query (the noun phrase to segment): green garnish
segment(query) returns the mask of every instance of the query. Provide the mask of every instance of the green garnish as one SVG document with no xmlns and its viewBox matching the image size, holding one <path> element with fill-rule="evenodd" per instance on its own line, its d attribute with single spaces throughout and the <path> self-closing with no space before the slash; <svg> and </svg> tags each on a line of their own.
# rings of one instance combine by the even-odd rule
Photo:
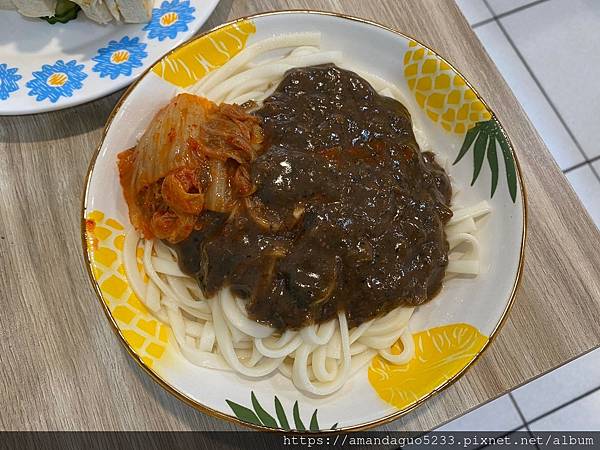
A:
<svg viewBox="0 0 600 450">
<path fill-rule="evenodd" d="M 54 16 L 44 17 L 41 18 L 51 24 L 61 23 L 65 23 L 76 18 L 80 9 L 80 6 L 68 0 L 58 0 Z"/>
</svg>

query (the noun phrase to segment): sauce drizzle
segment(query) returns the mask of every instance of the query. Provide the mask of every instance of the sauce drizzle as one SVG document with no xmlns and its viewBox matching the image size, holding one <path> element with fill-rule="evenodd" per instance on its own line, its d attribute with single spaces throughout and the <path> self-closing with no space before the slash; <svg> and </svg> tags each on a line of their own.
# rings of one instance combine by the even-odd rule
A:
<svg viewBox="0 0 600 450">
<path fill-rule="evenodd" d="M 230 287 L 234 294 L 248 300 L 247 310 L 250 317 L 280 329 L 294 329 L 332 319 L 340 309 L 345 311 L 351 328 L 402 305 L 417 306 L 433 298 L 440 289 L 448 260 L 448 248 L 444 228 L 452 213 L 449 206 L 452 192 L 449 178 L 430 153 L 420 151 L 412 131 L 411 118 L 406 108 L 396 100 L 379 95 L 362 77 L 331 64 L 289 70 L 275 91 L 255 114 L 260 118 L 264 136 L 264 152 L 248 166 L 255 192 L 241 200 L 232 214 L 206 212 L 201 215 L 192 234 L 182 242 L 171 245 L 178 251 L 181 270 L 197 278 L 205 296 L 211 297 L 224 287 Z"/>
</svg>

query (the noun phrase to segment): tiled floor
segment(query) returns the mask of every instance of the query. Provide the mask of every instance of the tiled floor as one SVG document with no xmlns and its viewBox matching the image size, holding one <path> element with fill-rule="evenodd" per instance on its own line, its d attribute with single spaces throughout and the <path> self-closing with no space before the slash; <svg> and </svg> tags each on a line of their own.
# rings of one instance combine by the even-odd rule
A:
<svg viewBox="0 0 600 450">
<path fill-rule="evenodd" d="M 600 114 L 600 85 L 596 82 L 600 71 L 600 26 L 600 0 L 457 0 L 459 5 L 489 54 L 496 64 L 549 148 L 558 164 L 568 177 L 596 224 L 600 227 L 600 141 L 596 136 Z"/>
<path fill-rule="evenodd" d="M 503 75 L 595 222 L 600 228 L 600 140 L 596 135 L 600 129 L 600 85 L 597 81 L 600 70 L 600 0 L 456 0 L 460 8 Z M 524 428 L 530 431 L 575 430 L 600 430 L 600 348 L 526 385 L 443 426 L 439 430 L 491 430 L 504 434 Z"/>
</svg>

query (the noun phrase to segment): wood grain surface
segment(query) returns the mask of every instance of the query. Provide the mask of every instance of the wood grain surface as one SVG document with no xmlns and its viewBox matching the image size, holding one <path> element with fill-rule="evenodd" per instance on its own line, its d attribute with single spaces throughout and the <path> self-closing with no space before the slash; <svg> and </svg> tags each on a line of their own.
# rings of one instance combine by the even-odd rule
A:
<svg viewBox="0 0 600 450">
<path fill-rule="evenodd" d="M 201 413 L 175 399 L 150 379 L 130 358 L 107 322 L 84 269 L 80 238 L 80 212 L 83 183 L 90 158 L 99 142 L 104 124 L 121 93 L 69 110 L 31 116 L 0 117 L 0 406 L 0 430 L 229 430 L 237 427 Z M 453 2 L 438 0 L 222 0 L 204 29 L 230 19 L 262 11 L 293 8 L 331 10 L 371 19 L 417 37 L 449 60 L 472 82 L 497 114 L 515 145 L 524 176 L 529 210 L 525 266 L 516 301 L 501 332 L 479 361 L 455 384 L 408 415 L 388 425 L 386 429 L 429 430 L 600 345 L 600 235 L 514 97 Z M 207 435 L 205 445 L 224 446 L 218 437 Z"/>
</svg>

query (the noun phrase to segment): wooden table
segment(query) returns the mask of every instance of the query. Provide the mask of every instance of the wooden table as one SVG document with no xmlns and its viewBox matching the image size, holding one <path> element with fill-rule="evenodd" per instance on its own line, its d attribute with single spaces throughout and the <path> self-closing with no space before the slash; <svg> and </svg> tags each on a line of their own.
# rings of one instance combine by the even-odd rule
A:
<svg viewBox="0 0 600 450">
<path fill-rule="evenodd" d="M 209 417 L 181 403 L 152 381 L 129 357 L 108 324 L 90 284 L 83 262 L 80 238 L 80 200 L 89 159 L 99 143 L 103 125 L 121 92 L 70 110 L 32 116 L 0 118 L 0 406 L 0 429 L 67 430 L 135 429 L 144 430 L 197 430 L 236 429 L 234 425 Z M 413 35 L 445 56 L 471 80 L 498 115 L 514 143 L 523 170 L 529 205 L 529 229 L 522 283 L 509 318 L 494 343 L 460 381 L 403 418 L 385 427 L 389 429 L 427 430 L 437 426 L 600 345 L 600 235 L 507 86 L 453 1 L 434 0 L 288 0 L 222 0 L 205 29 L 229 19 L 262 11 L 291 8 L 310 8 L 336 11 L 371 19 Z"/>
</svg>

